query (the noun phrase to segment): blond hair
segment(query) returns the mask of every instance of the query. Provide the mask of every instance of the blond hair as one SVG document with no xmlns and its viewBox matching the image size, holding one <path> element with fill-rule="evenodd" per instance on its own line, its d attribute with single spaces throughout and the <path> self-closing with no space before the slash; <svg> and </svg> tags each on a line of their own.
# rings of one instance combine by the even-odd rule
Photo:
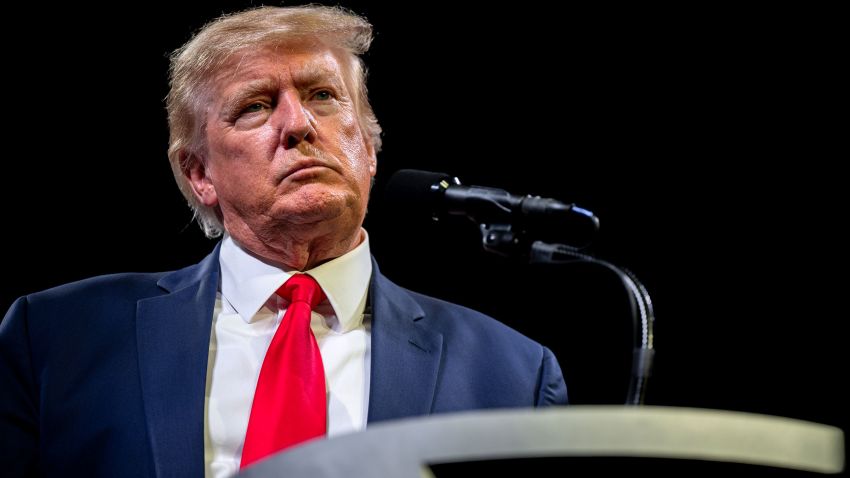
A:
<svg viewBox="0 0 850 478">
<path fill-rule="evenodd" d="M 168 155 L 172 170 L 181 192 L 188 201 L 201 228 L 208 237 L 218 237 L 224 230 L 217 209 L 203 205 L 197 198 L 185 173 L 190 165 L 186 158 L 205 151 L 205 109 L 210 99 L 210 84 L 215 74 L 234 54 L 257 46 L 279 44 L 305 37 L 320 39 L 326 46 L 344 51 L 346 57 L 340 59 L 346 76 L 351 79 L 355 110 L 364 134 L 377 153 L 381 148 L 381 128 L 369 103 L 366 85 L 366 70 L 359 56 L 367 51 L 372 39 L 372 26 L 363 18 L 341 8 L 309 5 L 297 7 L 261 7 L 223 16 L 207 24 L 184 45 L 171 55 L 170 74 L 170 90 L 166 99 L 170 134 Z"/>
</svg>

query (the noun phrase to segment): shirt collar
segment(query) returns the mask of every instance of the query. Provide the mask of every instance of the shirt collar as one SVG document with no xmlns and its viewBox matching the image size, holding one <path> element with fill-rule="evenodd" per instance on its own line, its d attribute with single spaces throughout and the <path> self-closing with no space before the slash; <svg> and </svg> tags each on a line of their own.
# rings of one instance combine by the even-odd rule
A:
<svg viewBox="0 0 850 478">
<path fill-rule="evenodd" d="M 251 322 L 261 308 L 283 283 L 298 271 L 283 269 L 263 261 L 245 250 L 227 234 L 221 243 L 220 262 L 222 273 L 221 294 L 245 322 Z M 357 327 L 361 324 L 371 277 L 372 267 L 368 236 L 365 230 L 361 229 L 362 241 L 356 248 L 341 256 L 304 272 L 312 276 L 317 281 L 324 291 L 341 327 L 341 332 L 345 332 Z"/>
</svg>

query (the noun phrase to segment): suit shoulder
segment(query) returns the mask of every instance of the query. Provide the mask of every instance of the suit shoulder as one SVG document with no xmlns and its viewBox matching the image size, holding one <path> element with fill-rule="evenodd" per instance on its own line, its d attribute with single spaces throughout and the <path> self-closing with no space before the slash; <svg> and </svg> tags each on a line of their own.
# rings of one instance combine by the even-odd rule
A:
<svg viewBox="0 0 850 478">
<path fill-rule="evenodd" d="M 450 314 L 473 318 L 473 320 L 494 321 L 499 322 L 493 318 L 485 314 L 478 311 L 462 305 L 454 303 L 418 292 L 399 286 L 400 289 L 411 296 L 426 312 L 434 311 L 438 311 L 445 314 Z"/>
<path fill-rule="evenodd" d="M 27 295 L 28 303 L 49 303 L 73 301 L 83 298 L 103 298 L 107 297 L 115 299 L 124 297 L 137 299 L 161 294 L 162 290 L 156 284 L 168 272 L 156 272 L 152 273 L 121 273 L 97 276 L 65 284 Z"/>
<path fill-rule="evenodd" d="M 465 336 L 476 337 L 476 341 L 485 343 L 491 341 L 500 342 L 504 341 L 509 342 L 514 346 L 523 346 L 538 350 L 541 345 L 512 328 L 490 316 L 465 306 L 450 302 L 407 289 L 401 288 L 407 293 L 421 306 L 429 323 L 436 325 L 440 329 L 450 331 L 455 334 L 460 334 Z"/>
</svg>

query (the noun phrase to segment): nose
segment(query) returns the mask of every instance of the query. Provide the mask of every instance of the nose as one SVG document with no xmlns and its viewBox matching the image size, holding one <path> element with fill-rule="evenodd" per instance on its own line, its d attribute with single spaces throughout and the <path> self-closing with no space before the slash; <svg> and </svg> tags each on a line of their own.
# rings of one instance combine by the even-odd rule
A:
<svg viewBox="0 0 850 478">
<path fill-rule="evenodd" d="M 302 104 L 298 92 L 286 92 L 280 100 L 278 107 L 278 112 L 281 116 L 280 120 L 281 128 L 281 143 L 285 149 L 290 149 L 295 147 L 300 143 L 304 141 L 311 143 L 315 141 L 317 134 L 314 128 L 312 115 Z"/>
</svg>

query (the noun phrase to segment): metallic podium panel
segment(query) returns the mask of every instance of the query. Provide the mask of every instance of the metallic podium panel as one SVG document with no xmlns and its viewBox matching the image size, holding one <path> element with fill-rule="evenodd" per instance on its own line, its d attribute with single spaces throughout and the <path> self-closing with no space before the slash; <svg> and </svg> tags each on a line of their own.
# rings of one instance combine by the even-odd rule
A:
<svg viewBox="0 0 850 478">
<path fill-rule="evenodd" d="M 823 473 L 839 473 L 844 468 L 844 439 L 842 430 L 831 426 L 781 417 L 719 410 L 647 406 L 568 406 L 542 409 L 521 409 L 482 411 L 428 416 L 376 424 L 361 432 L 310 442 L 262 461 L 237 476 L 247 478 L 288 477 L 331 478 L 378 477 L 419 478 L 430 475 L 428 464 L 516 458 L 553 457 L 635 457 L 730 462 Z"/>
</svg>

